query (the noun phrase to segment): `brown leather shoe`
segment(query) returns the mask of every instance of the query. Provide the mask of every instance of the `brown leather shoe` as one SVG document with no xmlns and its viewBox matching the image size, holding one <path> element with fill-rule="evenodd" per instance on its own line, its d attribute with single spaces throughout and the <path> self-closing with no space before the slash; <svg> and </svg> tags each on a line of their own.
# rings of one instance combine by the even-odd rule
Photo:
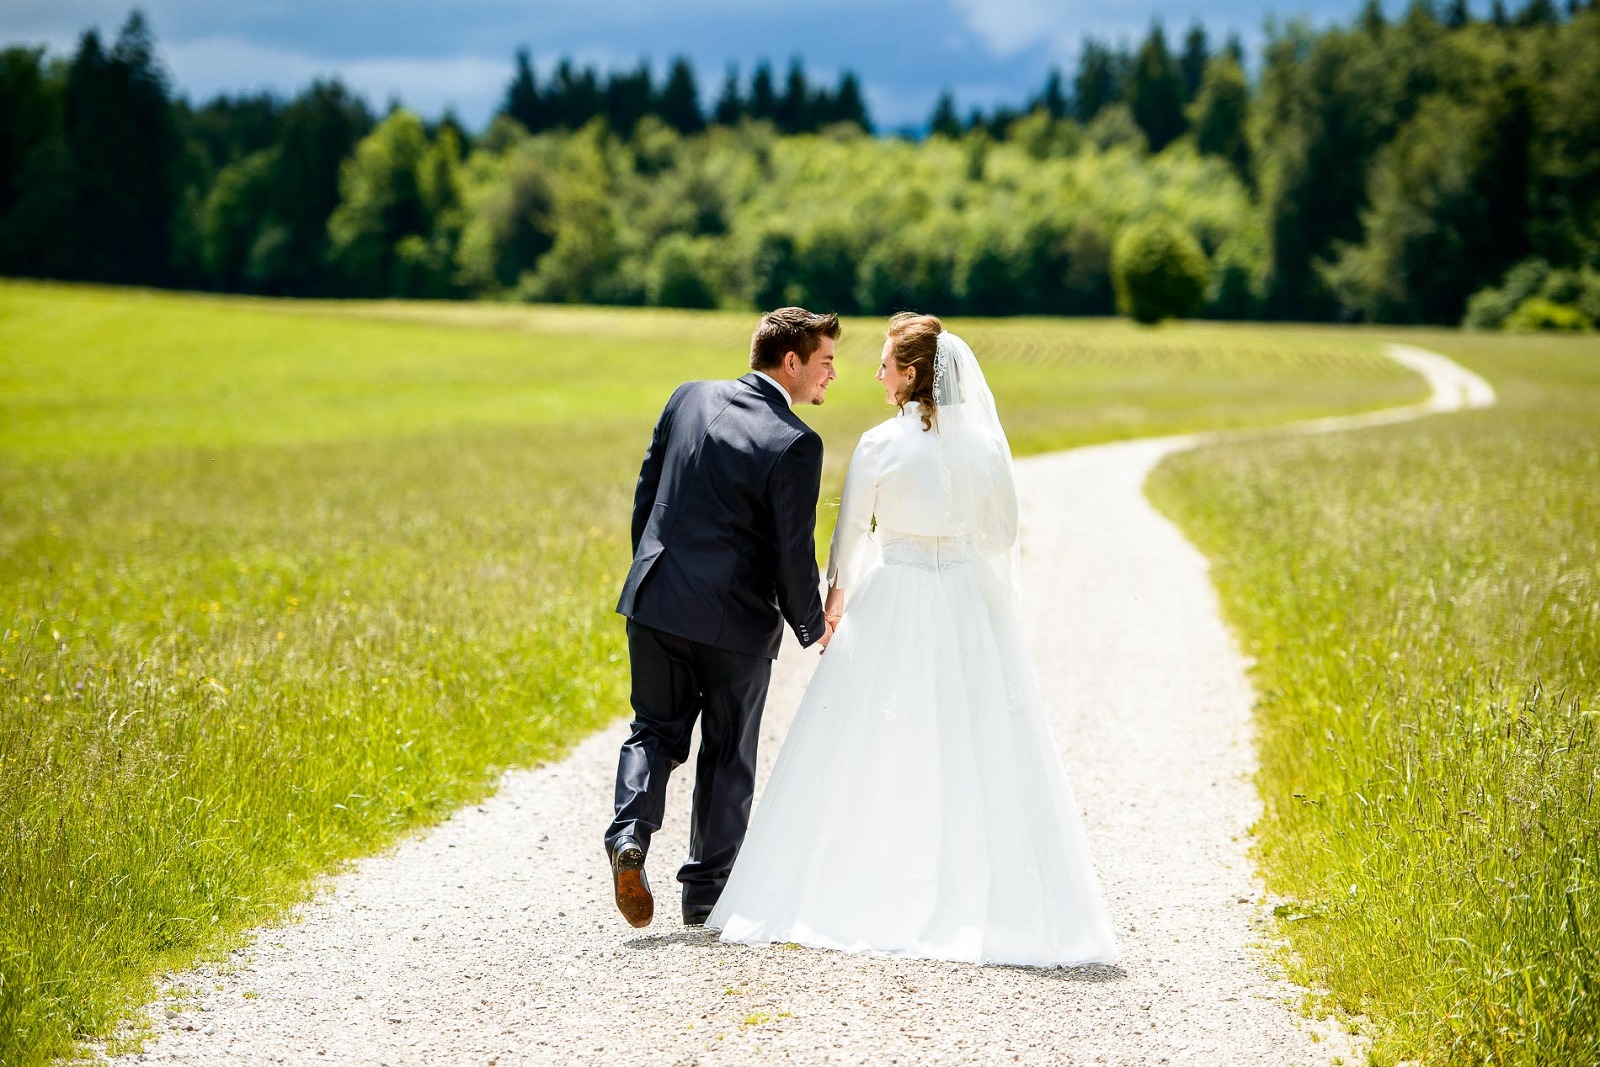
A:
<svg viewBox="0 0 1600 1067">
<path fill-rule="evenodd" d="M 618 840 L 610 856 L 616 903 L 621 913 L 634 928 L 647 927 L 653 919 L 654 902 L 644 867 L 645 856 L 642 847 L 632 837 L 624 837 Z"/>
</svg>

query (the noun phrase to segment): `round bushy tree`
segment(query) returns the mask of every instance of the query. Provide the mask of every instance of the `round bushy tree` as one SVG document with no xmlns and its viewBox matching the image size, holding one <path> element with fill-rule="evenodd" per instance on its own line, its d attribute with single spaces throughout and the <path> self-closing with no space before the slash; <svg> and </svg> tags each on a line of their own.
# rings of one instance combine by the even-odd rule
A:
<svg viewBox="0 0 1600 1067">
<path fill-rule="evenodd" d="M 1191 316 L 1203 306 L 1209 270 L 1205 254 L 1191 234 L 1177 223 L 1164 218 L 1153 218 L 1128 226 L 1119 236 L 1113 249 L 1111 267 L 1119 310 L 1140 323 L 1153 324 L 1165 318 Z"/>
<path fill-rule="evenodd" d="M 1563 331 L 1583 332 L 1594 329 L 1594 324 L 1577 308 L 1555 302 L 1543 297 L 1535 296 L 1525 300 L 1505 319 L 1504 329 L 1514 332 Z"/>
</svg>

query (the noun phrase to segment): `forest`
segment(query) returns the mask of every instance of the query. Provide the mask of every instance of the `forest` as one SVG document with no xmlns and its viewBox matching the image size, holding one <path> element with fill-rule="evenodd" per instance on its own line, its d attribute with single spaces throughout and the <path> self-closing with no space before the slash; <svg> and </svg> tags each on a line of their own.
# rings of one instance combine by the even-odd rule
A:
<svg viewBox="0 0 1600 1067">
<path fill-rule="evenodd" d="M 111 42 L 87 30 L 70 57 L 27 46 L 0 50 L 0 275 L 305 297 L 407 297 L 706 307 L 807 306 L 876 315 L 911 306 L 947 314 L 1110 314 L 1118 307 L 1118 259 L 1172 259 L 1194 289 L 1179 311 L 1212 318 L 1376 322 L 1584 329 L 1600 318 L 1600 10 L 1542 0 L 1476 17 L 1463 0 L 1441 8 L 1422 0 L 1391 16 L 1375 0 L 1347 25 L 1271 24 L 1255 63 L 1234 38 L 1217 48 L 1196 25 L 1174 46 L 1159 23 L 1134 47 L 1086 39 L 1074 71 L 1052 71 L 1035 97 L 1011 107 L 963 110 L 947 92 L 918 131 L 876 131 L 856 73 L 819 85 L 796 58 L 781 76 L 764 60 L 745 78 L 735 66 L 707 96 L 688 60 L 605 73 L 564 60 L 541 76 L 523 50 L 513 58 L 500 114 L 482 131 L 392 103 L 383 114 L 334 80 L 312 84 L 290 99 L 259 93 L 193 103 L 176 90 L 159 59 L 154 28 L 135 10 Z"/>
</svg>

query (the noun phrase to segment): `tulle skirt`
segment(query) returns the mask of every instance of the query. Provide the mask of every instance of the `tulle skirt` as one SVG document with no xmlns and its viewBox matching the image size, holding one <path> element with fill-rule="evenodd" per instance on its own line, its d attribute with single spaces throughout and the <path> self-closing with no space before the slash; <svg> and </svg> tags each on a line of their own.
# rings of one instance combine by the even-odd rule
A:
<svg viewBox="0 0 1600 1067">
<path fill-rule="evenodd" d="M 848 603 L 841 625 L 814 674 L 756 811 L 731 877 L 707 924 L 729 942 L 778 943 L 979 963 L 1055 966 L 1113 962 L 1117 951 L 1078 811 L 1048 723 L 1011 603 L 986 591 L 976 564 L 941 560 L 916 550 L 894 553 L 885 545 L 887 560 L 870 567 Z"/>
</svg>

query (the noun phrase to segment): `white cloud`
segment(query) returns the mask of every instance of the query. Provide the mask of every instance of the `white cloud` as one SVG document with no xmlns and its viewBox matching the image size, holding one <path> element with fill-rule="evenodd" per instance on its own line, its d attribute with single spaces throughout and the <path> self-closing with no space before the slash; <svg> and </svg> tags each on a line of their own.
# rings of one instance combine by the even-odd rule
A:
<svg viewBox="0 0 1600 1067">
<path fill-rule="evenodd" d="M 1043 46 L 1055 50 L 1083 24 L 1083 17 L 1058 0 L 951 0 L 951 4 L 970 32 L 977 36 L 991 54 L 1003 59 L 1032 47 Z"/>
<path fill-rule="evenodd" d="M 1054 62 L 1076 61 L 1084 36 L 1136 46 L 1149 31 L 1153 19 L 1161 16 L 1159 6 L 1146 0 L 1100 0 L 1090 8 L 1053 0 L 948 0 L 966 30 L 994 57 L 1002 60 L 1036 48 Z M 1188 22 L 1174 16 L 1166 19 L 1169 46 L 1176 44 L 1177 34 Z M 1222 20 L 1205 19 L 1210 23 Z"/>
</svg>

